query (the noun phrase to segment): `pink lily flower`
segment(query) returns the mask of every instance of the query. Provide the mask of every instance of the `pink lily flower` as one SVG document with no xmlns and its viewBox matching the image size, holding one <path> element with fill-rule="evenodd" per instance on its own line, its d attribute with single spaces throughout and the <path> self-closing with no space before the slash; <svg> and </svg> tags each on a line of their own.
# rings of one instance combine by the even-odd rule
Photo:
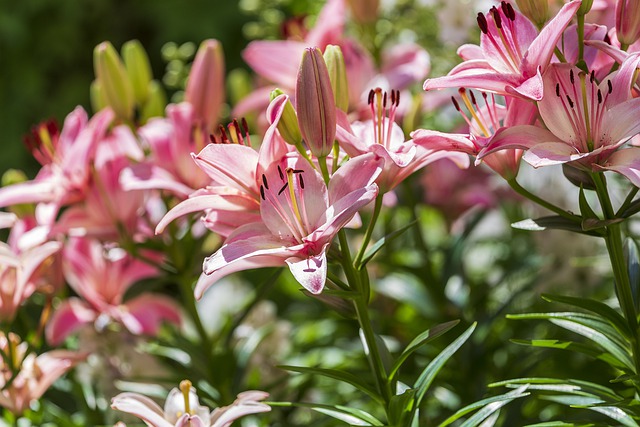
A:
<svg viewBox="0 0 640 427">
<path fill-rule="evenodd" d="M 18 309 L 34 292 L 37 288 L 38 277 L 41 276 L 40 267 L 48 261 L 54 254 L 60 250 L 61 246 L 58 242 L 48 242 L 24 251 L 18 254 L 5 243 L 0 242 L 0 322 L 9 322 L 13 320 Z"/>
<path fill-rule="evenodd" d="M 34 155 L 43 165 L 37 176 L 34 180 L 0 188 L 0 207 L 4 207 L 24 203 L 52 203 L 53 218 L 60 207 L 82 199 L 86 194 L 90 177 L 90 163 L 93 158 L 97 144 L 104 136 L 114 116 L 113 112 L 108 109 L 102 110 L 89 121 L 86 112 L 80 107 L 78 107 L 66 117 L 61 133 L 46 131 L 39 132 L 34 149 Z"/>
<path fill-rule="evenodd" d="M 135 393 L 128 392 L 119 394 L 112 399 L 111 408 L 136 416 L 141 419 L 150 427 L 230 427 L 232 422 L 246 415 L 268 412 L 272 409 L 261 401 L 268 397 L 268 393 L 260 391 L 247 391 L 239 394 L 237 399 L 230 406 L 220 407 L 209 413 L 209 408 L 200 405 L 196 390 L 191 385 L 190 381 L 181 381 L 180 389 L 176 388 L 172 389 L 167 398 L 163 409 L 148 397 Z"/>
<path fill-rule="evenodd" d="M 155 277 L 158 273 L 154 267 L 132 258 L 119 248 L 108 249 L 95 240 L 72 238 L 64 250 L 64 271 L 67 281 L 73 290 L 82 298 L 70 298 L 62 302 L 52 316 L 46 328 L 46 336 L 49 343 L 55 346 L 83 326 L 95 322 L 104 324 L 106 320 L 118 322 L 133 334 L 155 335 L 163 321 L 180 324 L 181 320 L 180 310 L 171 299 L 159 295 L 143 294 L 123 303 L 124 294 L 131 285 L 144 278 Z"/>
<path fill-rule="evenodd" d="M 555 48 L 563 32 L 581 5 L 581 1 L 577 0 L 565 4 L 555 17 L 538 33 L 534 24 L 514 9 L 510 4 L 503 1 L 500 7 L 493 7 L 487 15 L 478 14 L 478 24 L 482 32 L 480 45 L 463 45 L 458 50 L 458 54 L 463 58 L 464 62 L 453 68 L 447 76 L 426 80 L 423 86 L 424 90 L 439 89 L 453 87 L 469 87 L 505 95 L 510 95 L 538 101 L 543 97 L 542 75 L 550 63 Z"/>
<path fill-rule="evenodd" d="M 472 91 L 460 90 L 461 99 L 472 117 L 468 117 L 462 110 L 460 104 L 456 99 L 452 97 L 453 104 L 465 120 L 469 128 L 469 134 L 451 134 L 430 130 L 419 129 L 410 134 L 416 143 L 433 150 L 454 151 L 477 157 L 481 151 L 491 144 L 495 137 L 505 130 L 518 125 L 529 125 L 535 122 L 537 115 L 537 110 L 535 104 L 518 98 L 505 97 L 505 105 L 497 103 L 495 95 L 482 92 L 483 104 L 479 104 Z M 521 157 L 523 153 L 523 149 L 511 149 L 492 153 L 481 160 L 507 180 L 517 177 Z"/>
<path fill-rule="evenodd" d="M 0 332 L 0 351 L 5 355 L 13 355 L 12 363 L 15 368 L 19 368 L 18 374 L 9 385 L 7 385 L 13 371 L 4 357 L 0 358 L 0 406 L 18 416 L 28 409 L 32 401 L 39 399 L 54 382 L 78 362 L 84 359 L 86 355 L 70 351 L 54 350 L 38 355 L 31 353 L 27 354 L 28 346 L 26 342 L 19 342 L 19 338 L 13 334 L 6 335 Z"/>
<path fill-rule="evenodd" d="M 364 122 L 355 122 L 350 124 L 344 113 L 338 112 L 339 121 L 336 136 L 342 147 L 348 155 L 355 158 L 366 153 L 372 153 L 384 160 L 384 168 L 377 181 L 382 192 L 389 192 L 396 186 L 414 172 L 432 162 L 442 158 L 449 158 L 455 162 L 461 167 L 467 167 L 469 163 L 468 155 L 450 152 L 432 150 L 413 139 L 406 141 L 402 130 L 395 120 L 395 113 L 399 103 L 399 91 L 392 91 L 389 97 L 379 88 L 370 91 L 369 102 L 372 119 Z"/>
<path fill-rule="evenodd" d="M 338 231 L 346 225 L 360 209 L 376 197 L 379 188 L 374 183 L 381 170 L 381 161 L 372 153 L 352 158 L 331 177 L 328 187 L 318 172 L 304 159 L 295 153 L 290 153 L 281 160 L 273 163 L 262 173 L 260 191 L 261 200 L 260 207 L 261 221 L 241 226 L 230 235 L 220 249 L 204 261 L 202 275 L 195 288 L 196 298 L 200 298 L 208 287 L 220 279 L 237 271 L 260 267 L 280 266 L 286 263 L 295 278 L 305 289 L 314 294 L 320 293 L 325 285 L 327 269 L 326 249 Z"/>
<path fill-rule="evenodd" d="M 505 148 L 522 148 L 527 150 L 523 158 L 533 166 L 537 167 L 570 162 L 574 166 L 587 170 L 611 170 L 626 176 L 635 186 L 640 186 L 640 148 L 617 149 L 640 131 L 640 122 L 636 119 L 640 113 L 640 98 L 631 98 L 630 88 L 637 68 L 640 63 L 640 55 L 634 55 L 625 61 L 617 73 L 598 84 L 593 73 L 587 74 L 570 64 L 554 64 L 545 74 L 545 96 L 539 104 L 540 114 L 548 130 L 533 126 L 515 126 L 502 132 L 480 153 L 481 157 Z"/>
</svg>

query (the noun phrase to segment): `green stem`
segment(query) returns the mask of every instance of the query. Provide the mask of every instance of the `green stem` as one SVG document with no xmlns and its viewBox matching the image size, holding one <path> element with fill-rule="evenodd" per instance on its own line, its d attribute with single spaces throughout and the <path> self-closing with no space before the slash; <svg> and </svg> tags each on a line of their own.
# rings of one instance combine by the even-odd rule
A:
<svg viewBox="0 0 640 427">
<path fill-rule="evenodd" d="M 326 156 L 323 156 L 318 158 L 318 162 L 320 166 L 321 172 L 326 185 L 327 184 L 329 183 L 330 175 L 328 169 L 326 160 L 327 160 Z"/>
<path fill-rule="evenodd" d="M 507 181 L 511 187 L 511 188 L 519 194 L 528 199 L 569 220 L 579 223 L 581 222 L 581 217 L 570 213 L 559 207 L 541 198 L 530 192 L 524 188 L 519 184 L 515 178 L 508 180 Z"/>
<path fill-rule="evenodd" d="M 376 198 L 373 213 L 363 239 L 362 245 L 355 259 L 354 264 L 355 268 L 359 270 L 363 267 L 361 263 L 367 248 L 370 241 L 381 210 L 383 199 L 383 195 L 379 194 Z"/>
<path fill-rule="evenodd" d="M 577 22 L 578 44 L 579 51 L 578 54 L 578 59 L 577 63 L 579 64 L 583 62 L 584 52 L 584 37 L 585 15 L 578 12 L 577 17 Z"/>
<path fill-rule="evenodd" d="M 178 278 L 180 292 L 186 309 L 194 324 L 202 342 L 202 344 L 205 350 L 204 354 L 208 357 L 212 351 L 213 343 L 202 322 L 198 313 L 196 303 L 191 284 L 193 279 L 187 274 L 181 274 Z"/>
</svg>

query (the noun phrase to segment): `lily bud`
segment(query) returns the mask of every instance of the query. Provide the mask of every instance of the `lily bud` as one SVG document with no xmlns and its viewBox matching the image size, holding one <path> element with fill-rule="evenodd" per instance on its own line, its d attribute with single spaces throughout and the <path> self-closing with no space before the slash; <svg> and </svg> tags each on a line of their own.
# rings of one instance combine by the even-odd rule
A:
<svg viewBox="0 0 640 427">
<path fill-rule="evenodd" d="M 533 22 L 540 28 L 546 23 L 549 18 L 549 13 L 548 0 L 516 0 L 516 3 L 521 13 Z"/>
<path fill-rule="evenodd" d="M 125 43 L 122 48 L 122 55 L 126 70 L 133 89 L 135 100 L 138 105 L 143 105 L 147 99 L 149 91 L 149 84 L 152 78 L 151 66 L 147 54 L 142 45 L 138 40 L 132 40 Z"/>
<path fill-rule="evenodd" d="M 107 106 L 107 102 L 104 95 L 102 88 L 98 80 L 94 80 L 90 86 L 90 100 L 91 106 L 94 112 L 100 111 Z"/>
<path fill-rule="evenodd" d="M 94 49 L 94 70 L 102 92 L 106 104 L 111 107 L 117 116 L 124 120 L 130 121 L 133 117 L 134 102 L 133 89 L 125 68 L 118 54 L 111 43 L 107 42 L 102 42 Z"/>
<path fill-rule="evenodd" d="M 148 94 L 147 101 L 142 105 L 141 112 L 141 122 L 144 123 L 151 117 L 163 117 L 167 102 L 164 90 L 157 80 L 151 80 L 148 85 Z"/>
<path fill-rule="evenodd" d="M 321 52 L 318 48 L 307 48 L 304 53 L 298 74 L 296 86 L 296 108 L 298 115 L 298 122 L 303 137 L 312 153 L 317 157 L 325 157 L 332 151 L 336 130 L 336 107 L 328 71 Z"/>
<path fill-rule="evenodd" d="M 351 10 L 353 18 L 360 24 L 365 24 L 372 23 L 376 21 L 378 17 L 378 12 L 380 0 L 348 0 L 347 2 Z"/>
<path fill-rule="evenodd" d="M 346 112 L 349 106 L 349 97 L 348 82 L 344 58 L 340 46 L 331 45 L 327 45 L 323 56 L 326 64 L 330 79 L 335 102 L 337 107 Z"/>
<path fill-rule="evenodd" d="M 189 102 L 194 107 L 194 114 L 208 132 L 212 132 L 217 123 L 222 105 L 225 97 L 224 76 L 224 58 L 221 44 L 217 40 L 209 39 L 201 43 L 193 62 L 187 82 L 185 94 L 185 101 Z"/>
<path fill-rule="evenodd" d="M 578 14 L 576 15 L 586 15 L 591 9 L 593 4 L 593 0 L 582 0 L 582 2 L 579 8 L 576 13 Z"/>
<path fill-rule="evenodd" d="M 617 0 L 616 5 L 616 28 L 618 40 L 623 44 L 630 45 L 637 41 L 640 37 L 640 0 Z"/>
<path fill-rule="evenodd" d="M 267 110 L 267 117 L 272 124 L 277 119 L 277 128 L 284 141 L 295 146 L 299 146 L 302 141 L 302 137 L 298 123 L 298 118 L 295 110 L 287 95 L 277 88 L 270 94 L 271 102 Z M 276 116 L 281 112 L 279 118 Z"/>
</svg>

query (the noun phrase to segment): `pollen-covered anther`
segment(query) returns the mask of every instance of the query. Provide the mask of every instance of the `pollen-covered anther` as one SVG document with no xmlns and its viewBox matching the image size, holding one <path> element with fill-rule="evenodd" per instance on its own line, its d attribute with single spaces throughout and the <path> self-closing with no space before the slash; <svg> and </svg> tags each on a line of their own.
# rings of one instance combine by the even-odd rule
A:
<svg viewBox="0 0 640 427">
<path fill-rule="evenodd" d="M 483 13 L 479 12 L 477 16 L 477 22 L 479 27 L 483 34 L 487 34 L 488 32 L 488 24 L 486 18 Z"/>
</svg>

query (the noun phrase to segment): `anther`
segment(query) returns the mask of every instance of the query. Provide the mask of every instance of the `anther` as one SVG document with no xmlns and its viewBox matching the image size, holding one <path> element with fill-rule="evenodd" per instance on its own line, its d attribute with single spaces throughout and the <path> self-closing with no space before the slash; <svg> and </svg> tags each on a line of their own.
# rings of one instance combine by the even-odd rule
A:
<svg viewBox="0 0 640 427">
<path fill-rule="evenodd" d="M 303 175 L 301 174 L 297 176 L 299 176 L 300 189 L 304 189 L 304 184 Z"/>
<path fill-rule="evenodd" d="M 456 99 L 452 96 L 451 99 L 453 104 L 457 111 L 461 111 L 459 104 Z"/>
<path fill-rule="evenodd" d="M 609 80 L 607 81 L 608 87 L 608 93 L 611 94 L 613 89 L 612 85 L 611 80 Z"/>
<path fill-rule="evenodd" d="M 372 105 L 373 104 L 374 96 L 374 91 L 375 90 L 371 89 L 368 96 L 368 105 Z"/>
<path fill-rule="evenodd" d="M 398 90 L 396 90 L 396 106 L 399 106 L 400 100 L 400 91 Z"/>
<path fill-rule="evenodd" d="M 511 4 L 510 3 L 506 3 L 507 5 L 507 11 L 506 15 L 508 16 L 511 21 L 515 21 L 516 15 L 515 16 L 515 11 Z"/>
<path fill-rule="evenodd" d="M 264 188 L 261 184 L 260 189 L 260 193 L 262 200 L 266 200 Z"/>
<path fill-rule="evenodd" d="M 558 82 L 556 85 L 556 93 L 557 97 L 560 97 L 560 87 Z"/>
<path fill-rule="evenodd" d="M 570 70 L 570 80 L 571 84 L 574 84 L 575 83 L 574 74 L 573 70 Z"/>
<path fill-rule="evenodd" d="M 502 28 L 501 17 L 499 12 L 497 8 L 494 5 L 491 10 L 494 20 L 495 24 L 498 29 L 500 29 Z"/>
<path fill-rule="evenodd" d="M 568 94 L 566 97 L 568 102 L 570 106 L 570 108 L 574 108 L 574 104 L 572 100 L 569 96 Z"/>
<path fill-rule="evenodd" d="M 243 137 L 240 130 L 240 126 L 237 120 L 237 119 L 234 118 L 232 123 L 235 130 L 235 133 L 237 138 L 237 142 L 239 143 L 243 143 Z"/>
<path fill-rule="evenodd" d="M 595 73 L 593 69 L 590 74 L 590 82 L 593 83 L 594 83 L 595 77 Z"/>
<path fill-rule="evenodd" d="M 262 179 L 264 186 L 266 189 L 267 191 L 269 188 L 268 183 L 265 175 L 263 173 L 262 175 Z"/>
<path fill-rule="evenodd" d="M 504 1 L 501 2 L 501 7 L 504 14 L 508 17 L 507 3 Z"/>
<path fill-rule="evenodd" d="M 221 143 L 229 143 L 229 139 L 228 139 L 224 125 L 219 125 L 219 129 L 220 133 Z"/>
<path fill-rule="evenodd" d="M 598 99 L 598 103 L 600 104 L 604 101 L 603 100 L 602 94 L 600 89 L 598 89 L 597 94 Z"/>
<path fill-rule="evenodd" d="M 304 172 L 304 170 L 300 169 L 294 169 L 290 171 L 293 171 L 291 172 L 295 174 L 299 174 Z"/>
<path fill-rule="evenodd" d="M 472 91 L 469 91 L 470 97 L 473 104 L 477 106 L 477 103 L 474 95 Z"/>
<path fill-rule="evenodd" d="M 284 180 L 284 176 L 282 171 L 279 165 L 277 167 L 280 179 L 283 180 Z"/>
<path fill-rule="evenodd" d="M 288 185 L 288 180 L 278 192 L 278 196 L 282 194 L 284 192 Z"/>
<path fill-rule="evenodd" d="M 486 18 L 483 13 L 479 12 L 477 16 L 477 23 L 483 34 L 487 34 L 488 32 L 488 24 Z"/>
<path fill-rule="evenodd" d="M 214 134 L 209 134 L 209 138 L 211 143 L 216 144 L 218 143 L 217 139 L 216 139 Z"/>
<path fill-rule="evenodd" d="M 387 92 L 384 92 L 383 97 L 383 108 L 385 108 L 386 110 L 387 104 Z"/>
</svg>

